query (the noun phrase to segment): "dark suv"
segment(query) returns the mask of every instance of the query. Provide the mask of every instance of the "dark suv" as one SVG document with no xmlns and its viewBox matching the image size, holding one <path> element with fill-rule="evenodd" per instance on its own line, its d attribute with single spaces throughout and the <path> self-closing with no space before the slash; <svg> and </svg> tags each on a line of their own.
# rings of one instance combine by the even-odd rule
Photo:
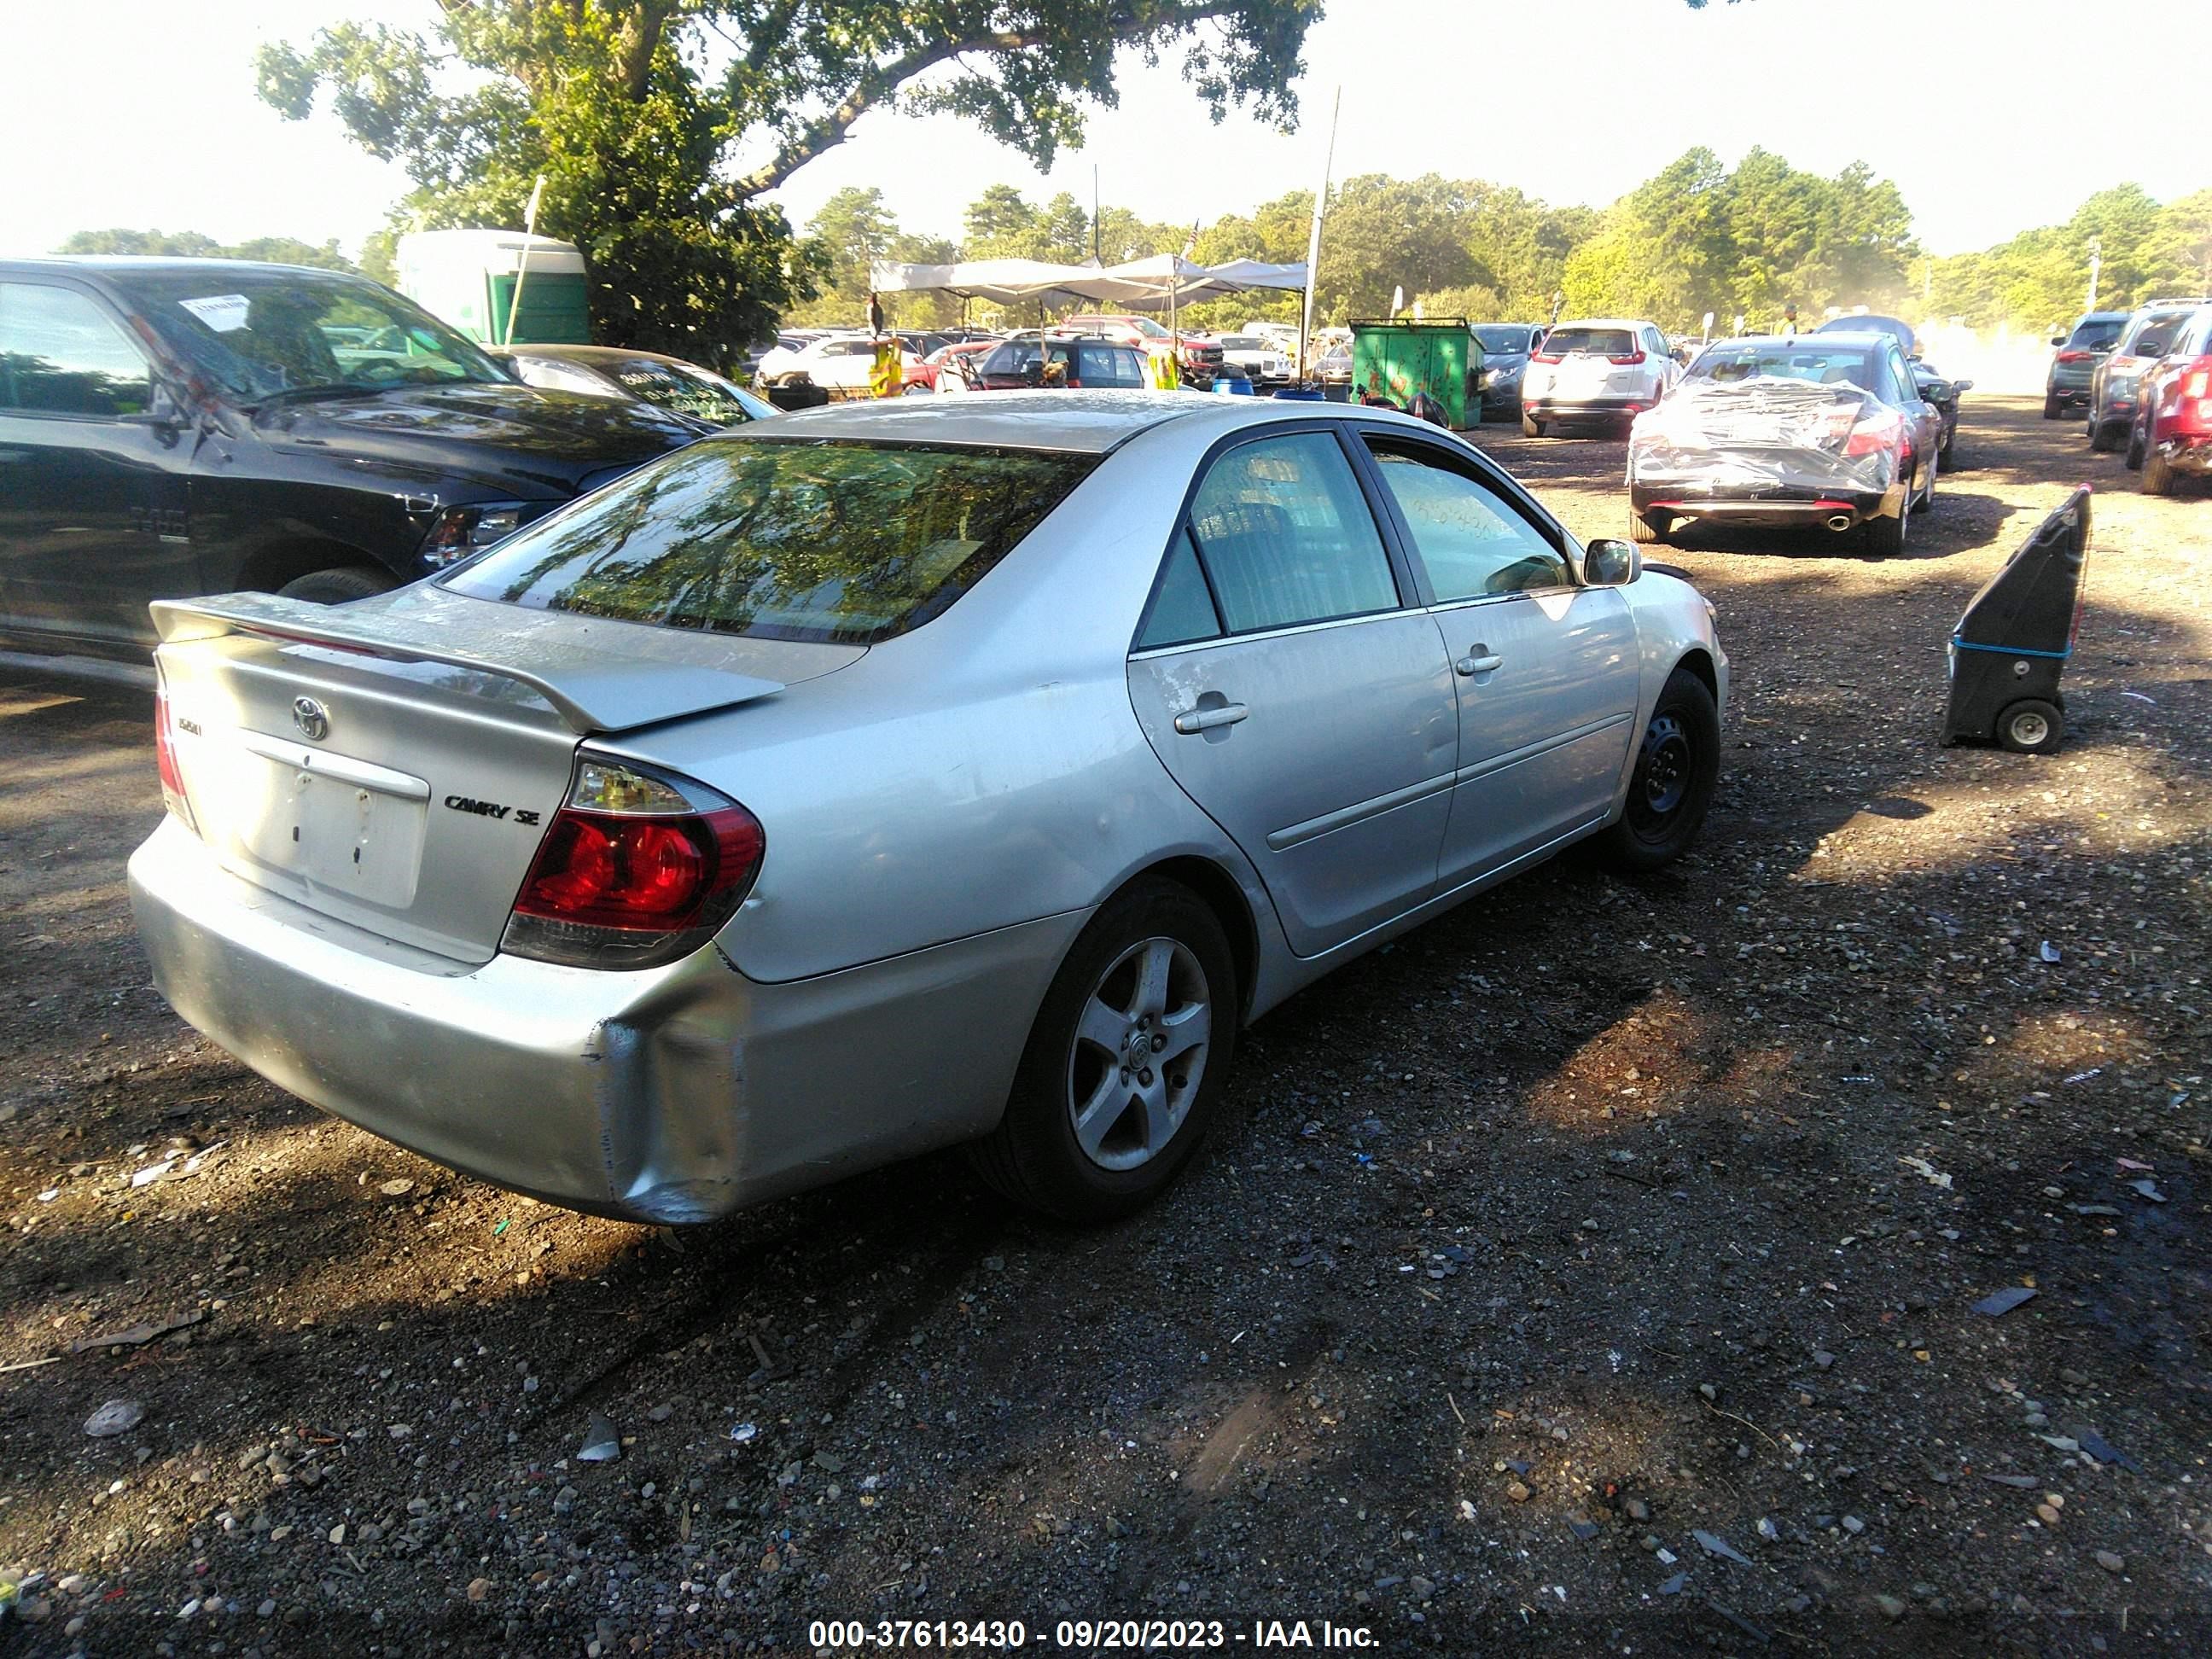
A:
<svg viewBox="0 0 2212 1659">
<path fill-rule="evenodd" d="M 456 331 L 376 283 L 329 271 L 216 259 L 0 260 L 0 636 L 39 648 L 136 655 L 153 638 L 146 606 L 152 599 L 258 588 L 326 602 L 363 597 L 434 571 L 653 456 L 690 441 L 696 428 L 646 404 L 526 387 Z"/>
<path fill-rule="evenodd" d="M 2088 404 L 2095 368 L 2110 352 L 2128 323 L 2129 313 L 2123 312 L 2091 312 L 2080 318 L 2068 334 L 2052 337 L 2051 343 L 2057 348 L 2047 373 L 2043 419 L 2058 419 L 2069 410 Z"/>
</svg>

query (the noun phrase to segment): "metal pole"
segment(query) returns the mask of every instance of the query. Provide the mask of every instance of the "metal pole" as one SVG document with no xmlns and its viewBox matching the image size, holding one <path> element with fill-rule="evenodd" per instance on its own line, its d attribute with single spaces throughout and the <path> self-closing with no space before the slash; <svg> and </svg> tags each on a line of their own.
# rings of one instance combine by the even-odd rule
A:
<svg viewBox="0 0 2212 1659">
<path fill-rule="evenodd" d="M 1302 383 L 1310 376 L 1310 345 L 1313 323 L 1314 285 L 1317 270 L 1323 218 L 1333 164 L 1333 154 L 1341 99 L 1340 84 L 1333 98 L 1331 123 L 1321 184 L 1316 197 L 1310 228 L 1307 265 L 1308 274 L 1304 295 L 1298 356 L 1298 377 Z"/>
<path fill-rule="evenodd" d="M 513 331 L 519 309 L 519 302 L 527 272 L 531 253 L 531 243 L 542 197 L 544 177 L 541 173 L 536 179 L 526 213 L 525 240 L 519 259 L 515 284 L 510 294 L 510 302 L 505 330 L 500 343 L 507 345 L 513 344 Z"/>
<path fill-rule="evenodd" d="M 1101 240 L 1098 175 L 1098 167 L 1094 163 L 1093 212 L 1091 217 L 1094 261 L 1103 265 Z"/>
<path fill-rule="evenodd" d="M 2089 241 L 2090 267 L 2087 310 L 2094 312 L 2097 307 L 2100 270 L 2101 236 L 2092 236 Z"/>
</svg>

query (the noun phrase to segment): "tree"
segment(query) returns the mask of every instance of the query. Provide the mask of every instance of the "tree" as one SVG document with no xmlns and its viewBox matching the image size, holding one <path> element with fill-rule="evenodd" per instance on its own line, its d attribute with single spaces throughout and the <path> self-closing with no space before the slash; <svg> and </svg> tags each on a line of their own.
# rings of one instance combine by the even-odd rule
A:
<svg viewBox="0 0 2212 1659">
<path fill-rule="evenodd" d="M 1081 135 L 1085 106 L 1114 103 L 1115 48 L 1180 53 L 1183 77 L 1218 120 L 1234 104 L 1280 125 L 1294 123 L 1300 48 L 1322 0 L 445 0 L 430 33 L 354 22 L 321 31 L 306 48 L 274 43 L 256 58 L 261 96 L 291 119 L 327 106 L 365 150 L 403 164 L 416 184 L 398 213 L 410 225 L 520 224 L 535 179 L 545 179 L 539 229 L 576 243 L 586 256 L 594 328 L 605 341 L 717 356 L 764 332 L 786 304 L 811 295 L 825 276 L 817 251 L 799 246 L 781 211 L 759 201 L 876 108 L 958 113 L 1044 166 Z"/>
<path fill-rule="evenodd" d="M 343 254 L 335 238 L 316 245 L 289 237 L 261 237 L 228 246 L 198 232 L 167 233 L 158 230 L 111 229 L 74 233 L 57 251 L 64 254 L 123 254 L 147 256 L 222 258 L 315 267 L 353 273 L 362 269 Z"/>
</svg>

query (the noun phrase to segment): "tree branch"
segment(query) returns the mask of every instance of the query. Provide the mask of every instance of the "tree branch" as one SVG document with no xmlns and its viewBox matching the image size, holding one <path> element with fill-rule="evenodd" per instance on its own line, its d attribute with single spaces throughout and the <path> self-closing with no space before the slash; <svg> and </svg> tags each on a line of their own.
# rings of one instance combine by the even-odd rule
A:
<svg viewBox="0 0 2212 1659">
<path fill-rule="evenodd" d="M 911 79 L 943 63 L 975 52 L 1004 55 L 1049 44 L 1050 35 L 1042 32 L 995 31 L 932 43 L 882 64 L 871 64 L 861 72 L 854 88 L 839 103 L 786 138 L 771 161 L 732 183 L 731 195 L 744 201 L 777 186 L 806 163 L 843 142 L 852 125 Z M 1107 32 L 1118 40 L 1178 33 L 1237 9 L 1236 0 L 1200 0 L 1143 22 L 1127 12 L 1118 12 L 1109 20 Z"/>
</svg>

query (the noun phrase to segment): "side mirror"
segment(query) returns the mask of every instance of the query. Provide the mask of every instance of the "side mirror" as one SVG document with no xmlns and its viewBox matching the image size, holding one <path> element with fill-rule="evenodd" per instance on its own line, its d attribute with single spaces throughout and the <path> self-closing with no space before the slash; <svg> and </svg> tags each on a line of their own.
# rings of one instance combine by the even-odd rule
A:
<svg viewBox="0 0 2212 1659">
<path fill-rule="evenodd" d="M 2051 337 L 2050 343 L 2055 347 L 2063 347 L 2067 343 L 2067 336 L 2055 336 Z"/>
<path fill-rule="evenodd" d="M 1954 395 L 1961 394 L 1972 389 L 1975 383 L 1970 380 L 1960 380 L 1952 383 L 1952 389 Z"/>
<path fill-rule="evenodd" d="M 1626 586 L 1636 580 L 1641 573 L 1641 555 L 1632 543 L 1616 539 L 1601 539 L 1589 543 L 1584 550 L 1583 574 L 1586 585 L 1601 586 Z"/>
</svg>

